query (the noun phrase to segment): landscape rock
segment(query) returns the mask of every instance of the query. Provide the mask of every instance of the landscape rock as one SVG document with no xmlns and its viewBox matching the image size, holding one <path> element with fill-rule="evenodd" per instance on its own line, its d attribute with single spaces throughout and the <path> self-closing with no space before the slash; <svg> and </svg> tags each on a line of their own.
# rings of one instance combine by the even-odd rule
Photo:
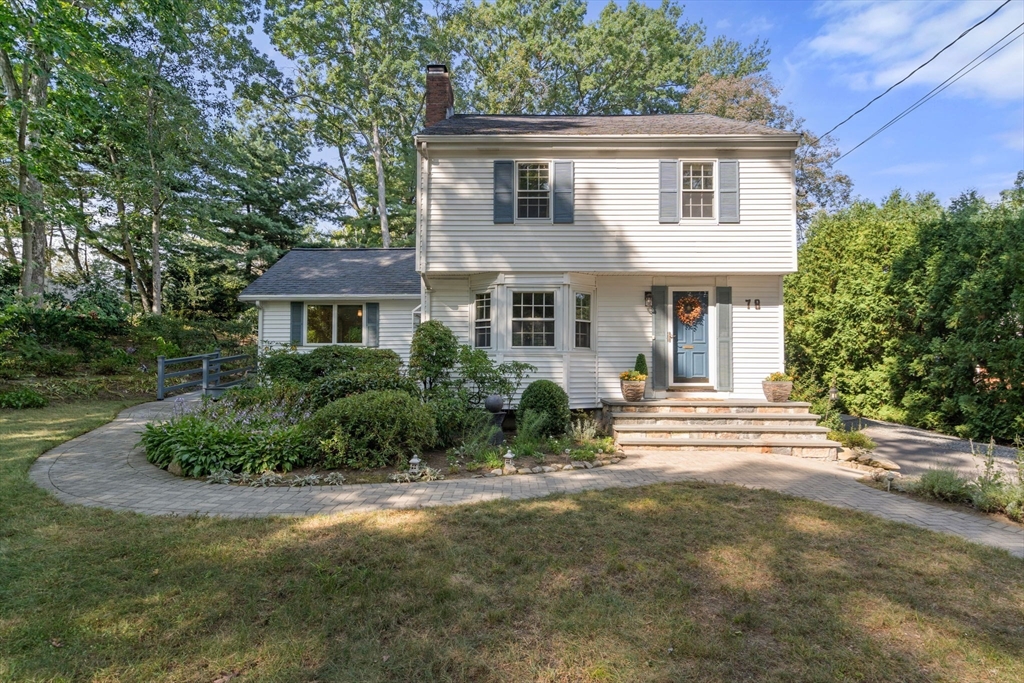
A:
<svg viewBox="0 0 1024 683">
<path fill-rule="evenodd" d="M 495 468 L 489 473 L 492 475 L 497 476 L 502 474 L 503 472 L 502 468 Z"/>
<path fill-rule="evenodd" d="M 609 461 L 610 463 L 611 464 L 618 464 L 616 463 L 620 462 L 620 458 L 616 457 L 617 458 L 613 458 Z"/>
<path fill-rule="evenodd" d="M 583 464 L 586 469 L 591 469 L 595 466 L 594 463 L 587 461 L 583 461 Z"/>
<path fill-rule="evenodd" d="M 550 466 L 545 466 L 541 467 L 541 469 L 545 473 L 557 471 L 559 469 L 558 468 Z"/>
<path fill-rule="evenodd" d="M 498 472 L 505 475 L 509 475 L 519 473 L 516 467 L 512 465 L 506 465 Z"/>
<path fill-rule="evenodd" d="M 564 466 L 563 465 L 562 470 L 572 470 L 576 468 L 571 464 L 568 464 Z"/>
<path fill-rule="evenodd" d="M 539 466 L 535 466 L 529 470 L 533 473 L 540 473 L 544 471 L 544 469 L 543 468 Z"/>
<path fill-rule="evenodd" d="M 587 462 L 579 461 L 571 461 L 568 467 L 570 469 L 584 469 L 588 468 Z"/>
<path fill-rule="evenodd" d="M 175 461 L 168 464 L 167 471 L 173 475 L 180 477 L 184 475 L 181 465 Z"/>
</svg>

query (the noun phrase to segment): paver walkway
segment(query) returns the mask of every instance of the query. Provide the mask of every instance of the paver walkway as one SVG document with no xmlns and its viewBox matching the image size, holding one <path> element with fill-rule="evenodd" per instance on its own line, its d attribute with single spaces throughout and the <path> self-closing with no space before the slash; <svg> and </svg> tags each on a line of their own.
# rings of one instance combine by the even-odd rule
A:
<svg viewBox="0 0 1024 683">
<path fill-rule="evenodd" d="M 212 484 L 174 476 L 149 464 L 136 446 L 143 424 L 171 415 L 173 402 L 146 403 L 123 411 L 113 422 L 65 443 L 40 457 L 29 471 L 32 480 L 65 502 L 152 514 L 203 514 L 234 517 L 282 515 L 292 516 L 461 504 L 501 498 L 520 499 L 609 488 L 642 486 L 662 482 L 697 480 L 769 489 L 875 515 L 1004 549 L 1019 557 L 1024 557 L 1024 529 L 986 518 L 926 504 L 873 489 L 855 481 L 860 474 L 842 470 L 833 464 L 784 456 L 705 452 L 689 455 L 655 454 L 632 457 L 613 466 L 587 470 L 410 484 L 377 484 L 284 488 L 254 488 Z"/>
</svg>

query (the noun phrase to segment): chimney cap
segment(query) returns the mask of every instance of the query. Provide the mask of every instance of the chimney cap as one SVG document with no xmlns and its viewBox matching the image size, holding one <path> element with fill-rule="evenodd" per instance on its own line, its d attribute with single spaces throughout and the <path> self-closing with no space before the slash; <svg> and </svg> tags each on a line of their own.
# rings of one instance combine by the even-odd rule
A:
<svg viewBox="0 0 1024 683">
<path fill-rule="evenodd" d="M 444 64 L 428 64 L 427 67 L 427 73 L 448 73 L 448 67 Z"/>
</svg>

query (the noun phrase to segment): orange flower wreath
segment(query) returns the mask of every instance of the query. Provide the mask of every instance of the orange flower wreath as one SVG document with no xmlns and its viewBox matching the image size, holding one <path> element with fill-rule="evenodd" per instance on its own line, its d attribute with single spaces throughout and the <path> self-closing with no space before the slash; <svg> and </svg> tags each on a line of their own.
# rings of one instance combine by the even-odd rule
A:
<svg viewBox="0 0 1024 683">
<path fill-rule="evenodd" d="M 700 321 L 704 314 L 704 308 L 702 303 L 697 297 L 691 296 L 686 296 L 679 299 L 676 306 L 676 315 L 680 322 L 689 327 L 693 326 Z"/>
</svg>

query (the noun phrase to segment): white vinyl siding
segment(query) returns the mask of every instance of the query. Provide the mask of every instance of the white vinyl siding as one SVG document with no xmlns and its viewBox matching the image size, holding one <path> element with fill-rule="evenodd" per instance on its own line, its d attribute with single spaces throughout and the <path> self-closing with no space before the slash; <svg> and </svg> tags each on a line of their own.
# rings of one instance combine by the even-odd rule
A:
<svg viewBox="0 0 1024 683">
<path fill-rule="evenodd" d="M 677 224 L 658 223 L 658 158 L 574 153 L 575 173 L 575 215 L 573 224 L 524 223 L 493 225 L 493 161 L 503 154 L 450 156 L 436 149 L 429 163 L 429 194 L 424 204 L 426 215 L 425 264 L 427 273 L 444 273 L 569 271 L 603 273 L 645 272 L 708 273 L 782 273 L 795 271 L 795 218 L 791 153 L 786 150 L 741 150 L 710 154 L 716 150 L 672 150 L 678 159 L 735 158 L 740 160 L 741 223 L 721 224 L 714 219 L 682 220 Z M 515 155 L 521 158 L 531 150 L 525 148 Z"/>
<path fill-rule="evenodd" d="M 652 317 L 644 305 L 644 292 L 652 290 L 652 278 L 639 276 L 604 276 L 598 278 L 597 293 L 594 301 L 596 309 L 595 342 L 598 353 L 598 393 L 601 398 L 616 399 L 621 398 L 619 375 L 623 371 L 633 369 L 638 352 L 646 354 L 649 368 L 653 364 L 651 336 Z"/>
<path fill-rule="evenodd" d="M 408 360 L 412 334 L 412 310 L 420 304 L 418 299 L 389 300 L 376 299 L 379 303 L 379 347 L 392 349 L 397 352 L 404 362 Z M 286 347 L 290 345 L 290 301 L 269 301 L 263 303 L 262 327 L 259 332 L 260 346 Z M 310 350 L 317 346 L 301 346 L 300 350 Z M 350 303 L 339 301 L 335 303 Z"/>
<path fill-rule="evenodd" d="M 782 314 L 780 277 L 748 277 L 744 278 L 729 278 L 733 288 L 733 326 L 734 344 L 733 349 L 734 395 L 748 398 L 763 398 L 761 383 L 768 374 L 784 370 L 782 327 Z M 747 306 L 747 299 L 751 300 L 749 310 Z M 759 299 L 760 311 L 755 307 Z"/>
</svg>

